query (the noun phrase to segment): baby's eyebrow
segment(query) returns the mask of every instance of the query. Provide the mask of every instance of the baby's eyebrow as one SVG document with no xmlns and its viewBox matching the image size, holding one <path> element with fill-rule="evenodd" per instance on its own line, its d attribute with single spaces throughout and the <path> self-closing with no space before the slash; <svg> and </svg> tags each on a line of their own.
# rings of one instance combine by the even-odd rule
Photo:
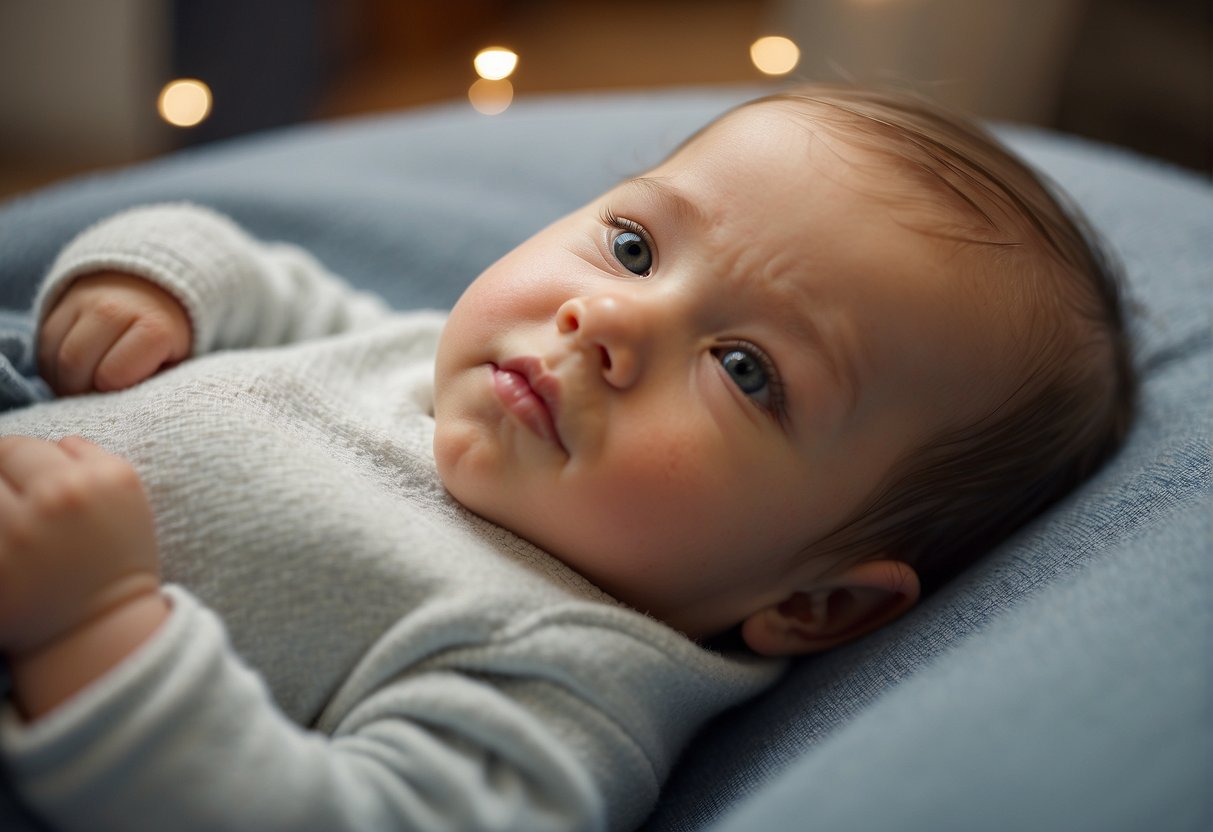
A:
<svg viewBox="0 0 1213 832">
<path fill-rule="evenodd" d="M 660 204 L 663 211 L 673 215 L 677 221 L 693 225 L 704 226 L 708 224 L 707 218 L 703 210 L 680 190 L 661 177 L 639 176 L 622 182 L 622 187 L 644 191 L 646 197 Z"/>
</svg>

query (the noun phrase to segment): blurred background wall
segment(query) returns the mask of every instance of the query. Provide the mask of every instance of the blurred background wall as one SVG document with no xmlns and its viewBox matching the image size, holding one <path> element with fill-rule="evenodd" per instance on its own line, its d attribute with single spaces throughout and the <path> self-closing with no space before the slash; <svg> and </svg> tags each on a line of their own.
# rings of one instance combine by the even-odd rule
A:
<svg viewBox="0 0 1213 832">
<path fill-rule="evenodd" d="M 1204 0 L 612 0 L 611 4 L 540 0 L 0 0 L 0 199 L 81 172 L 143 160 L 182 147 L 308 120 L 337 118 L 451 100 L 466 102 L 477 76 L 471 58 L 486 45 L 506 46 L 518 56 L 516 70 L 492 89 L 514 97 L 562 91 L 757 82 L 765 77 L 750 49 L 760 36 L 781 35 L 798 46 L 799 58 L 783 79 L 899 80 L 921 86 L 937 97 L 988 118 L 1036 123 L 1132 148 L 1208 174 L 1213 173 L 1213 3 Z M 190 127 L 171 126 L 158 102 L 173 79 L 200 79 L 209 88 L 206 117 Z M 508 98 L 484 107 L 495 111 L 508 105 Z"/>
</svg>

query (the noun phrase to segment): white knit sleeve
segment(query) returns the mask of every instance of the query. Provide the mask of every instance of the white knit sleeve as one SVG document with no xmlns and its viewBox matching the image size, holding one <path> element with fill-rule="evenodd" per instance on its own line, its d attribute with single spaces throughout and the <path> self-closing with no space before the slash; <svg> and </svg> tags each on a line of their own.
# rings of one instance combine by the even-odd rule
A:
<svg viewBox="0 0 1213 832">
<path fill-rule="evenodd" d="M 136 207 L 105 219 L 82 232 L 61 251 L 40 288 L 35 301 L 36 320 L 41 323 L 74 279 L 95 272 L 113 270 L 140 276 L 162 287 L 180 301 L 190 317 L 193 330 L 192 354 L 197 355 L 219 349 L 276 345 L 339 333 L 370 324 L 388 314 L 387 305 L 373 295 L 354 291 L 305 251 L 293 245 L 257 241 L 227 217 L 189 202 Z"/>
<path fill-rule="evenodd" d="M 332 736 L 309 731 L 289 721 L 274 704 L 264 683 L 237 658 L 218 619 L 184 590 L 168 586 L 174 614 L 150 640 L 115 669 L 54 712 L 24 725 L 10 704 L 0 707 L 0 749 L 6 773 L 35 814 L 55 830 L 89 832 L 100 830 L 204 832 L 346 832 L 443 829 L 551 832 L 604 830 L 605 811 L 581 764 L 543 725 L 482 681 L 438 673 L 402 680 L 364 701 Z"/>
</svg>

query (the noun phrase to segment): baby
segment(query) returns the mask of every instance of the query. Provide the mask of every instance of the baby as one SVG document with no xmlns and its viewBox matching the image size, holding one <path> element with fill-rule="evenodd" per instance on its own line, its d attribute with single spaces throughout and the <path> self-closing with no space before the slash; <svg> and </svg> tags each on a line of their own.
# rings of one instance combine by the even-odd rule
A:
<svg viewBox="0 0 1213 832">
<path fill-rule="evenodd" d="M 5 768 L 34 812 L 61 829 L 628 829 L 644 818 L 681 746 L 706 719 L 770 685 L 786 657 L 830 649 L 879 628 L 1091 473 L 1117 444 L 1127 425 L 1133 393 L 1115 280 L 1077 222 L 1029 170 L 978 129 L 909 95 L 812 86 L 743 104 L 695 134 L 666 160 L 536 234 L 478 276 L 449 314 L 399 313 L 345 287 L 299 248 L 256 242 L 224 217 L 188 204 L 133 209 L 88 229 L 59 256 L 37 299 L 39 368 L 60 399 L 0 417 L 0 639 L 11 668 L 13 704 L 0 721 Z"/>
</svg>

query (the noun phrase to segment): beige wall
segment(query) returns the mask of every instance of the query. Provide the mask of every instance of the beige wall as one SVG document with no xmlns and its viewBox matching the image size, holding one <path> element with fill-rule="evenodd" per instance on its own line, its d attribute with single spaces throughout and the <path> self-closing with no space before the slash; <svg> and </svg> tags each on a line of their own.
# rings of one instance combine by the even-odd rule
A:
<svg viewBox="0 0 1213 832">
<path fill-rule="evenodd" d="M 986 117 L 1048 124 L 1054 117 L 1064 71 L 1087 0 L 775 0 L 769 10 L 770 27 L 795 39 L 803 50 L 798 72 L 807 77 L 877 81 L 890 79 L 928 86 L 935 97 Z"/>
<path fill-rule="evenodd" d="M 154 107 L 170 61 L 167 3 L 162 0 L 1 0 L 0 5 L 0 152 L 34 165 L 52 160 L 57 164 L 95 165 L 122 162 L 151 155 L 162 147 L 164 134 Z"/>
</svg>

